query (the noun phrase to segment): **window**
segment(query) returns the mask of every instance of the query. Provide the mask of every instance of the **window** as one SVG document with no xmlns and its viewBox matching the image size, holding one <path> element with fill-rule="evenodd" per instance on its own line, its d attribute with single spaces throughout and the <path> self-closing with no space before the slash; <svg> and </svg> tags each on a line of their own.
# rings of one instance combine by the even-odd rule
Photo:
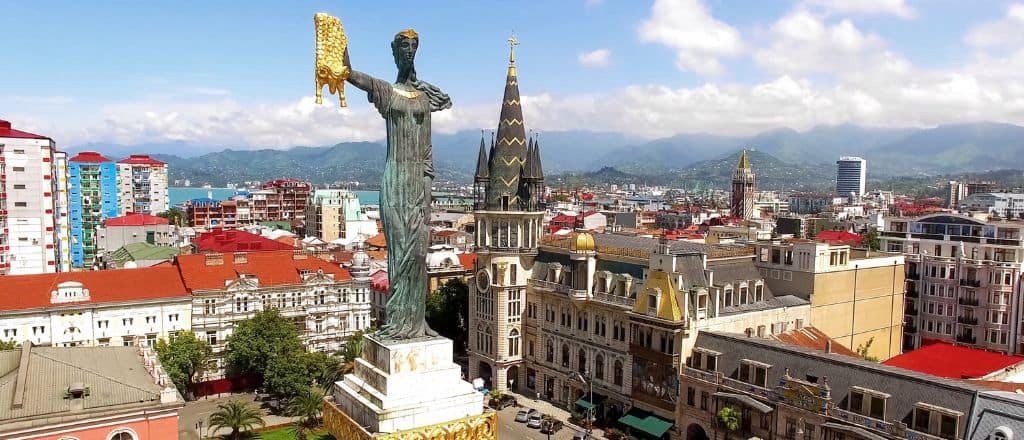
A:
<svg viewBox="0 0 1024 440">
<path fill-rule="evenodd" d="M 756 284 L 755 286 L 754 301 L 756 302 L 760 302 L 764 300 L 764 286 L 761 284 Z"/>
<path fill-rule="evenodd" d="M 24 172 L 26 168 L 22 167 L 15 166 L 11 168 L 13 172 Z"/>
<path fill-rule="evenodd" d="M 657 292 L 653 292 L 648 295 L 648 314 L 655 315 L 657 314 L 658 300 L 658 296 Z"/>
<path fill-rule="evenodd" d="M 570 353 L 569 348 L 567 344 L 563 344 L 562 347 L 562 366 L 568 368 L 570 365 Z"/>
<path fill-rule="evenodd" d="M 528 356 L 533 357 L 534 355 L 534 343 L 531 339 L 529 342 L 528 340 Z"/>
<path fill-rule="evenodd" d="M 216 315 L 216 299 L 204 299 L 204 313 L 207 315 Z"/>
<path fill-rule="evenodd" d="M 587 362 L 587 358 L 585 350 L 581 348 L 578 353 L 578 364 L 577 368 L 579 373 L 584 374 L 586 373 Z"/>
<path fill-rule="evenodd" d="M 131 326 L 133 323 L 133 318 L 123 318 L 122 321 L 123 326 L 128 327 L 126 326 Z"/>
<path fill-rule="evenodd" d="M 745 359 L 740 363 L 739 375 L 739 379 L 744 382 L 761 387 L 766 387 L 767 370 L 770 366 L 760 362 Z"/>
<path fill-rule="evenodd" d="M 27 207 L 27 202 L 15 202 L 14 205 L 16 207 Z"/>
<path fill-rule="evenodd" d="M 10 338 L 17 337 L 17 329 L 6 329 L 3 331 L 5 339 L 6 338 Z"/>
<path fill-rule="evenodd" d="M 595 359 L 595 366 L 594 377 L 597 379 L 604 380 L 604 358 L 602 354 L 598 354 Z"/>
<path fill-rule="evenodd" d="M 687 387 L 687 396 L 686 401 L 688 406 L 692 406 L 691 407 L 695 405 L 695 389 L 691 387 Z"/>
<path fill-rule="evenodd" d="M 709 394 L 705 391 L 701 391 L 700 402 L 700 409 L 704 410 L 708 410 L 708 406 Z"/>
<path fill-rule="evenodd" d="M 519 355 L 519 351 L 520 335 L 517 329 L 512 329 L 509 334 L 508 339 L 508 356 L 513 357 Z"/>
<path fill-rule="evenodd" d="M 623 382 L 623 366 L 621 361 L 616 360 L 614 364 L 613 379 L 613 383 L 618 386 L 621 386 Z"/>
<path fill-rule="evenodd" d="M 939 435 L 944 438 L 951 439 L 956 438 L 957 430 L 957 417 L 947 414 L 943 414 L 940 420 Z"/>
<path fill-rule="evenodd" d="M 136 437 L 129 431 L 122 430 L 112 433 L 108 440 L 136 440 Z"/>
<path fill-rule="evenodd" d="M 210 346 L 214 346 L 216 345 L 218 340 L 216 331 L 207 331 L 206 334 L 206 338 L 207 342 Z"/>
<path fill-rule="evenodd" d="M 549 363 L 554 363 L 554 347 L 553 343 L 549 340 L 547 341 L 546 350 L 546 361 Z"/>
<path fill-rule="evenodd" d="M 26 189 L 26 185 L 24 184 L 16 184 L 12 187 L 15 189 Z"/>
<path fill-rule="evenodd" d="M 101 321 L 97 321 L 97 328 L 109 328 L 109 320 L 99 320 Z"/>
<path fill-rule="evenodd" d="M 33 335 L 37 335 L 38 334 L 40 335 L 45 334 L 45 326 L 34 326 L 32 327 Z"/>
</svg>

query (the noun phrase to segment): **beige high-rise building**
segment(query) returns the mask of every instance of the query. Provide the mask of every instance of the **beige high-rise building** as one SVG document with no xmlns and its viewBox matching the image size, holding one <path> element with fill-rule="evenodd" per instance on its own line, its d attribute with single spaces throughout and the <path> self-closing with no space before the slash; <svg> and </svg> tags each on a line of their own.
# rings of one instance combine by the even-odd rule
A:
<svg viewBox="0 0 1024 440">
<path fill-rule="evenodd" d="M 789 242 L 763 242 L 757 244 L 757 264 L 769 287 L 777 294 L 791 294 L 809 300 L 811 304 L 811 323 L 841 344 L 850 348 L 867 347 L 867 355 L 884 360 L 901 353 L 904 299 L 904 255 L 874 252 L 869 254 L 845 245 L 832 245 L 804 240 Z"/>
<path fill-rule="evenodd" d="M 368 217 L 363 213 L 357 196 L 351 191 L 344 189 L 317 189 L 312 193 L 305 207 L 305 235 L 318 238 L 326 242 L 340 241 L 349 242 L 374 236 L 378 233 L 376 222 Z"/>
</svg>

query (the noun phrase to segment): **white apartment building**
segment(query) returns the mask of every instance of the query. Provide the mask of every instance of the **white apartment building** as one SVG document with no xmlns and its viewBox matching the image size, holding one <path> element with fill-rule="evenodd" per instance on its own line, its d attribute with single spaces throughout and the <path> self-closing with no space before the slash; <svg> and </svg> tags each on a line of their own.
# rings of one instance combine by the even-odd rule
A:
<svg viewBox="0 0 1024 440">
<path fill-rule="evenodd" d="M 904 349 L 919 347 L 923 339 L 939 339 L 1007 353 L 1024 354 L 1024 327 L 1022 315 L 1021 275 L 1024 262 L 1024 223 L 1017 221 L 991 221 L 983 215 L 973 216 L 941 213 L 915 218 L 887 218 L 880 240 L 882 250 L 906 254 L 906 298 L 904 336 Z"/>
<path fill-rule="evenodd" d="M 59 184 L 54 183 L 55 142 L 47 137 L 12 129 L 9 122 L 0 120 L 0 274 L 23 274 L 52 273 L 58 270 L 58 222 L 55 218 L 57 205 L 54 194 Z"/>
<path fill-rule="evenodd" d="M 153 159 L 147 155 L 131 155 L 130 157 L 117 162 L 118 215 L 122 216 L 128 213 L 157 214 L 170 209 L 167 176 L 168 171 L 166 163 Z"/>
<path fill-rule="evenodd" d="M 55 189 L 54 196 L 55 208 L 54 215 L 57 242 L 55 246 L 57 250 L 57 271 L 62 272 L 71 271 L 71 241 L 69 188 L 68 165 L 68 158 L 65 152 L 54 152 L 54 177 Z"/>
<path fill-rule="evenodd" d="M 203 380 L 224 379 L 224 357 L 227 341 L 239 321 L 253 317 L 257 311 L 275 309 L 302 329 L 300 336 L 307 350 L 332 353 L 339 350 L 350 335 L 371 325 L 371 299 L 369 285 L 369 257 L 360 252 L 353 256 L 353 266 L 348 271 L 338 265 L 298 251 L 263 251 L 259 252 L 210 253 L 179 256 L 176 262 L 187 291 L 192 295 L 192 328 L 198 337 L 205 339 L 213 349 L 216 368 L 207 372 Z"/>
<path fill-rule="evenodd" d="M 378 234 L 376 221 L 368 218 L 366 214 L 362 212 L 358 197 L 351 191 L 344 189 L 318 189 L 311 193 L 305 208 L 305 235 L 318 238 L 326 242 L 342 241 L 346 244 L 369 238 Z"/>
<path fill-rule="evenodd" d="M 962 210 L 982 212 L 1005 219 L 1024 219 L 1024 194 L 1020 193 L 978 193 L 967 196 L 960 200 L 956 206 Z"/>
<path fill-rule="evenodd" d="M 837 166 L 836 181 L 836 193 L 842 197 L 847 197 L 852 194 L 858 197 L 864 196 L 866 189 L 866 160 L 859 157 L 843 156 L 836 162 Z"/>
<path fill-rule="evenodd" d="M 74 346 L 97 346 L 142 344 L 152 346 L 159 338 L 166 338 L 175 332 L 190 329 L 191 323 L 192 300 L 181 281 L 177 268 L 171 267 L 75 272 L 48 274 L 0 276 L 0 310 L 0 340 L 20 342 L 29 341 L 34 345 L 67 347 Z"/>
</svg>

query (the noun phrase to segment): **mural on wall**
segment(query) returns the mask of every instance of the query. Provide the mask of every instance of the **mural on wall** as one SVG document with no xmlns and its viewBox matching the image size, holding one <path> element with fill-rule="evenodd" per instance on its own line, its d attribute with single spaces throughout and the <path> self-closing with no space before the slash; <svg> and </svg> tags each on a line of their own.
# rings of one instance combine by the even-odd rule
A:
<svg viewBox="0 0 1024 440">
<path fill-rule="evenodd" d="M 678 397 L 679 382 L 677 369 L 668 364 L 658 362 L 640 357 L 634 356 L 632 373 L 633 377 L 632 384 L 632 396 L 651 404 L 670 410 L 674 410 Z"/>
</svg>

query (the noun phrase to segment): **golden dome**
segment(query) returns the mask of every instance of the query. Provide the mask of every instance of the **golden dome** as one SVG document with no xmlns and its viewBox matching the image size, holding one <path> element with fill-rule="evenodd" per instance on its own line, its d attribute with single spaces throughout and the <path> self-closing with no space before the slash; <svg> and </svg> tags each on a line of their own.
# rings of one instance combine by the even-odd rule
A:
<svg viewBox="0 0 1024 440">
<path fill-rule="evenodd" d="M 596 245 L 592 234 L 585 232 L 576 232 L 571 237 L 569 245 L 572 252 L 592 252 L 596 251 Z"/>
</svg>

